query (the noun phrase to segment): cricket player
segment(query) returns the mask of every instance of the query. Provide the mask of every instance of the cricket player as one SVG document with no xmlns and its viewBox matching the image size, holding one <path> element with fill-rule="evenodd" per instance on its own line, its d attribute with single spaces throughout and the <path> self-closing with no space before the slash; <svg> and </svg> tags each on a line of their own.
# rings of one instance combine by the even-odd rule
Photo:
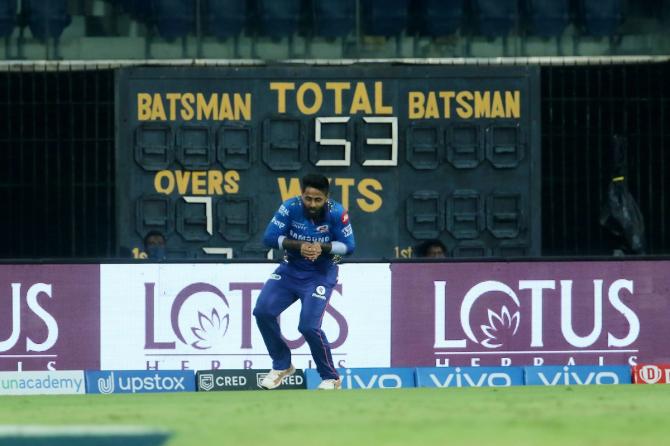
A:
<svg viewBox="0 0 670 446">
<path fill-rule="evenodd" d="M 318 372 L 322 379 L 318 389 L 340 389 L 341 380 L 334 365 L 328 340 L 321 328 L 323 316 L 333 289 L 337 281 L 338 268 L 336 263 L 340 256 L 351 254 L 355 247 L 354 235 L 347 212 L 340 203 L 329 199 L 329 181 L 323 175 L 309 174 L 301 179 L 301 195 L 287 200 L 281 205 L 270 222 L 264 234 L 264 243 L 271 248 L 283 248 L 286 252 L 285 259 L 266 282 L 260 294 L 253 313 L 256 318 L 257 324 L 273 362 L 272 369 L 260 384 L 267 389 L 277 388 L 284 378 L 294 373 L 295 369 L 291 362 L 291 352 L 281 335 L 277 317 L 287 308 L 297 300 L 301 301 L 300 319 L 298 328 L 308 344 Z"/>
</svg>

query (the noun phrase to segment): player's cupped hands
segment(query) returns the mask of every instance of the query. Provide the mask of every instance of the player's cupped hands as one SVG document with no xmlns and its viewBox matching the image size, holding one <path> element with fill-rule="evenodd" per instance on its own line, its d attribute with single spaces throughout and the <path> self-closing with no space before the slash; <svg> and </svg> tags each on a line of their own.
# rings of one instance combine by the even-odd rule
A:
<svg viewBox="0 0 670 446">
<path fill-rule="evenodd" d="M 309 260 L 314 261 L 320 256 L 322 251 L 321 249 L 321 245 L 317 243 L 302 243 L 300 250 L 302 256 Z"/>
</svg>

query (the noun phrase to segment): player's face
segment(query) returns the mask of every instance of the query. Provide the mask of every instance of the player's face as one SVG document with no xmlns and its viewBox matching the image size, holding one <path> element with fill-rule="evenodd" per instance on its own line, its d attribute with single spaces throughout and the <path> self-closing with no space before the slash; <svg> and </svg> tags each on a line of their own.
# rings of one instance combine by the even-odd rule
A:
<svg viewBox="0 0 670 446">
<path fill-rule="evenodd" d="M 446 257 L 444 252 L 442 248 L 439 246 L 430 246 L 427 251 L 426 256 L 426 257 L 437 258 L 442 258 Z"/>
<path fill-rule="evenodd" d="M 302 193 L 301 197 L 303 202 L 304 207 L 310 217 L 316 217 L 320 215 L 327 201 L 327 195 L 320 190 L 312 187 L 307 187 Z"/>
</svg>

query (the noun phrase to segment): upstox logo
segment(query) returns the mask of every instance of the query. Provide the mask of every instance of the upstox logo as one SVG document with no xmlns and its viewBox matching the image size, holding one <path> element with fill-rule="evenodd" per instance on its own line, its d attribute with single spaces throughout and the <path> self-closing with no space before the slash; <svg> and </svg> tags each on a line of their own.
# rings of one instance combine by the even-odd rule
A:
<svg viewBox="0 0 670 446">
<path fill-rule="evenodd" d="M 168 392 L 177 392 L 194 391 L 195 387 L 194 376 L 192 372 L 186 371 L 120 371 L 98 372 L 88 371 L 86 375 L 87 393 L 94 393 L 106 394 L 117 393 L 145 393 Z"/>
<path fill-rule="evenodd" d="M 107 378 L 99 378 L 97 380 L 99 392 L 103 394 L 108 394 L 113 393 L 115 388 L 114 379 L 114 374 L 112 371 Z"/>
</svg>

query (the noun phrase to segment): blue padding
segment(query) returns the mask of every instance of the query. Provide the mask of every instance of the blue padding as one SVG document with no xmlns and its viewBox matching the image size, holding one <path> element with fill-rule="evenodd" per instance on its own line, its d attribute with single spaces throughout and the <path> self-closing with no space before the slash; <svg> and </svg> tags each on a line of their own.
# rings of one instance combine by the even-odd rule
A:
<svg viewBox="0 0 670 446">
<path fill-rule="evenodd" d="M 138 20 L 143 22 L 147 22 L 153 19 L 153 4 L 152 0 L 119 0 L 119 3 L 122 7 L 124 11 L 130 15 L 133 19 Z"/>
<path fill-rule="evenodd" d="M 515 26 L 518 17 L 517 0 L 476 0 L 476 14 L 479 27 L 479 33 L 488 37 L 495 37 L 508 35 Z"/>
<path fill-rule="evenodd" d="M 583 0 L 582 6 L 583 16 L 582 18 L 584 30 L 587 34 L 595 36 L 606 36 L 615 35 L 619 26 L 623 20 L 623 0 Z"/>
<path fill-rule="evenodd" d="M 416 383 L 417 387 L 429 387 L 433 388 L 452 387 L 504 387 L 524 385 L 524 369 L 521 367 L 435 367 L 431 368 L 416 368 Z"/>
<path fill-rule="evenodd" d="M 528 14 L 527 21 L 530 33 L 544 37 L 552 37 L 561 35 L 570 22 L 569 4 L 569 0 L 527 0 L 528 4 L 527 13 Z"/>
<path fill-rule="evenodd" d="M 537 367 L 525 367 L 525 381 L 526 385 L 542 385 L 546 386 L 567 385 L 592 385 L 615 384 L 631 384 L 631 368 L 628 366 L 541 366 Z"/>
<path fill-rule="evenodd" d="M 159 33 L 165 40 L 173 40 L 177 38 L 184 37 L 192 31 L 194 26 L 194 3 L 190 0 L 153 0 L 154 20 Z"/>
<path fill-rule="evenodd" d="M 290 36 L 298 32 L 299 28 L 300 14 L 300 0 L 259 0 L 258 23 L 260 33 L 271 37 L 283 37 Z"/>
<path fill-rule="evenodd" d="M 246 25 L 247 9 L 247 2 L 239 0 L 207 0 L 206 4 L 206 10 L 203 16 L 204 21 L 208 34 L 221 38 L 226 38 L 238 35 L 242 32 Z"/>
<path fill-rule="evenodd" d="M 342 389 L 362 389 L 385 388 L 401 388 L 416 387 L 415 382 L 415 372 L 413 368 L 352 368 L 350 369 L 338 369 L 342 382 Z M 316 389 L 321 382 L 321 378 L 315 369 L 305 369 L 305 375 L 308 389 Z"/>
<path fill-rule="evenodd" d="M 41 40 L 49 38 L 59 38 L 64 30 L 71 22 L 71 17 L 68 11 L 67 0 L 23 0 L 23 6 L 28 16 L 28 25 L 34 37 Z"/>
<path fill-rule="evenodd" d="M 408 26 L 409 19 L 408 12 L 409 0 L 361 0 L 362 14 L 362 23 L 364 33 L 368 35 L 385 36 L 393 36 L 400 35 Z"/>
<path fill-rule="evenodd" d="M 419 30 L 422 35 L 433 36 L 444 36 L 453 34 L 464 25 L 465 19 L 465 0 L 423 0 L 419 12 L 421 16 L 420 21 Z"/>
<path fill-rule="evenodd" d="M 11 35 L 16 24 L 17 18 L 17 4 L 16 0 L 0 0 L 0 36 L 5 37 Z"/>
<path fill-rule="evenodd" d="M 355 29 L 355 0 L 313 0 L 314 12 L 314 31 L 316 35 L 327 37 L 341 37 L 349 35 Z"/>
</svg>

